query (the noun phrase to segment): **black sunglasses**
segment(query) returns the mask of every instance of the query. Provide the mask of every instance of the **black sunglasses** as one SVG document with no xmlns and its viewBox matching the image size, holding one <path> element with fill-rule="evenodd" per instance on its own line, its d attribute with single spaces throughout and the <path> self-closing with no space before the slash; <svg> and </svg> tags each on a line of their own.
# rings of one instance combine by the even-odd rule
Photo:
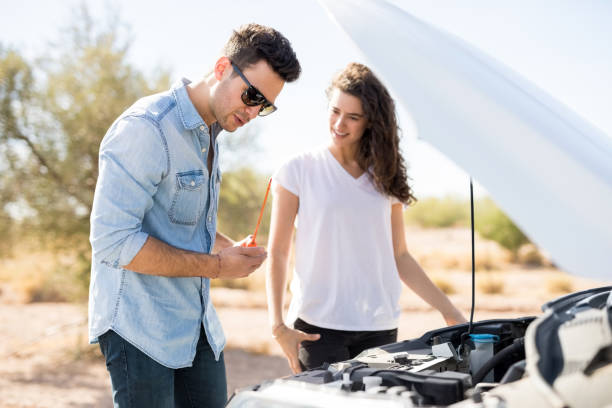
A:
<svg viewBox="0 0 612 408">
<path fill-rule="evenodd" d="M 266 116 L 276 111 L 277 107 L 268 101 L 262 93 L 255 87 L 251 84 L 238 67 L 237 65 L 232 62 L 231 64 L 233 68 L 236 72 L 249 87 L 241 94 L 241 98 L 244 104 L 248 106 L 253 106 L 262 105 L 258 114 L 260 116 Z"/>
</svg>

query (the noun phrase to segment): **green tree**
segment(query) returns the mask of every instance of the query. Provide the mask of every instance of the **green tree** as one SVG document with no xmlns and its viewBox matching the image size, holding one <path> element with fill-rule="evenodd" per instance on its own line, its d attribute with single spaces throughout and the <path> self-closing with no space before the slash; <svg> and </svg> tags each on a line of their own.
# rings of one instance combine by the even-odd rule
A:
<svg viewBox="0 0 612 408">
<path fill-rule="evenodd" d="M 27 125 L 24 120 L 32 95 L 33 74 L 29 64 L 15 51 L 4 47 L 0 43 L 0 158 L 0 214 L 0 254 L 7 254 L 12 244 L 15 221 L 10 212 L 10 204 L 17 200 L 17 193 L 21 186 L 15 184 L 12 175 L 20 166 L 21 157 L 17 148 L 17 144 L 24 141 L 18 129 Z"/>
<path fill-rule="evenodd" d="M 0 218 L 10 216 L 9 208 L 20 208 L 20 228 L 37 234 L 48 244 L 77 250 L 81 274 L 87 282 L 89 265 L 88 244 L 89 219 L 98 169 L 98 147 L 103 136 L 116 117 L 138 98 L 167 88 L 170 79 L 167 70 L 160 69 L 156 78 L 148 79 L 128 62 L 128 54 L 130 43 L 119 19 L 112 15 L 104 24 L 96 24 L 84 5 L 73 19 L 74 23 L 51 49 L 53 54 L 30 64 L 17 51 L 0 46 L 0 159 L 2 163 Z"/>
</svg>

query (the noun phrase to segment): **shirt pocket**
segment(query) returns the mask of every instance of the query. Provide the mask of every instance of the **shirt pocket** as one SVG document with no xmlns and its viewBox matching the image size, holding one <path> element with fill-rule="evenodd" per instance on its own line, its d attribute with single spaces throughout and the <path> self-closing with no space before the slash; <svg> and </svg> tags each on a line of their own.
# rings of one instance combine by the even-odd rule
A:
<svg viewBox="0 0 612 408">
<path fill-rule="evenodd" d="M 172 203 L 168 213 L 171 222 L 184 225 L 196 225 L 202 214 L 208 192 L 206 188 L 206 179 L 203 170 L 193 170 L 176 174 L 176 188 Z"/>
</svg>

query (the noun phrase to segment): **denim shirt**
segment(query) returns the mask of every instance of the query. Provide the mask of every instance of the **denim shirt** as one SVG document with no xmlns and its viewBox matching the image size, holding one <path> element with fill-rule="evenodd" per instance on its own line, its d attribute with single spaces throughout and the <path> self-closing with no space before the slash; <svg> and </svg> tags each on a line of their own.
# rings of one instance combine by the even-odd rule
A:
<svg viewBox="0 0 612 408">
<path fill-rule="evenodd" d="M 190 367 L 194 358 L 202 325 L 217 360 L 225 344 L 223 331 L 210 297 L 210 282 L 208 278 L 192 277 L 166 277 L 141 274 L 125 269 L 142 247 L 149 235 L 175 247 L 201 253 L 210 253 L 215 241 L 218 198 L 221 176 L 218 166 L 218 148 L 216 137 L 221 129 L 216 123 L 209 129 L 197 112 L 186 92 L 187 79 L 183 79 L 168 91 L 140 99 L 115 121 L 101 142 L 99 157 L 99 172 L 91 216 L 92 267 L 89 300 L 89 342 L 95 343 L 100 335 L 111 329 L 159 363 L 170 368 Z M 215 147 L 211 175 L 207 165 L 209 143 L 211 136 Z"/>
</svg>

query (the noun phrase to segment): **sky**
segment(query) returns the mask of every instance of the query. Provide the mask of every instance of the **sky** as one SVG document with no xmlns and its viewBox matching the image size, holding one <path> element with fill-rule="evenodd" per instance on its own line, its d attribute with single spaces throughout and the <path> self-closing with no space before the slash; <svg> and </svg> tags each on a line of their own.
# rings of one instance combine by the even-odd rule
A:
<svg viewBox="0 0 612 408">
<path fill-rule="evenodd" d="M 184 77 L 196 80 L 210 70 L 232 30 L 244 23 L 255 22 L 275 27 L 290 40 L 302 66 L 303 72 L 298 82 L 287 84 L 275 104 L 280 108 L 273 115 L 255 120 L 246 130 L 257 136 L 260 151 L 248 155 L 253 165 L 261 171 L 269 174 L 291 155 L 328 142 L 325 90 L 333 74 L 352 61 L 366 62 L 350 39 L 332 21 L 316 0 L 296 0 L 174 1 L 132 0 L 128 2 L 84 0 L 95 18 L 103 18 L 108 7 L 118 10 L 121 18 L 131 29 L 132 44 L 129 61 L 146 73 L 152 73 L 161 66 L 171 69 L 174 80 Z M 512 69 L 551 95 L 608 135 L 612 135 L 612 51 L 609 42 L 612 37 L 612 2 L 605 0 L 514 0 L 510 1 L 464 0 L 460 2 L 448 0 L 389 0 L 416 17 L 464 40 Z M 57 39 L 61 29 L 68 26 L 80 1 L 72 0 L 21 0 L 17 2 L 0 0 L 0 43 L 14 47 L 30 59 L 46 51 L 50 40 Z M 469 176 L 425 142 L 421 141 L 406 112 L 400 110 L 398 114 L 403 133 L 402 148 L 417 197 L 453 195 L 466 196 L 469 192 Z M 380 45 L 390 50 L 401 45 L 392 43 Z M 476 195 L 486 194 L 476 181 Z"/>
</svg>

